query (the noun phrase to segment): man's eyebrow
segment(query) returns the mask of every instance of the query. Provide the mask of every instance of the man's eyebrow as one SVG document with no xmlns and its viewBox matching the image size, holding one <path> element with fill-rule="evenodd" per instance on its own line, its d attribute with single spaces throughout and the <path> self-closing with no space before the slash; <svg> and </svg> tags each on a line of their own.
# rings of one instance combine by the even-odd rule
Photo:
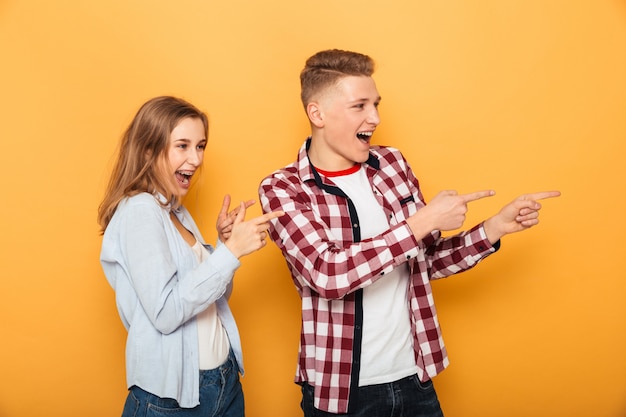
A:
<svg viewBox="0 0 626 417">
<path fill-rule="evenodd" d="M 370 101 L 370 98 L 364 97 L 362 98 L 358 98 L 353 100 L 353 102 L 365 102 Z M 383 99 L 381 98 L 383 97 L 379 96 L 372 100 L 371 101 L 375 102 L 379 102 Z"/>
</svg>

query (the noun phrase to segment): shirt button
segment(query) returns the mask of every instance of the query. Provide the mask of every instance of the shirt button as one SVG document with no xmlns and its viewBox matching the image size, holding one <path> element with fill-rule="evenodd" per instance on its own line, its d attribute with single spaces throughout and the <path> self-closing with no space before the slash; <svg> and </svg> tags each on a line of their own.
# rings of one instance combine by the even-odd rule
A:
<svg viewBox="0 0 626 417">
<path fill-rule="evenodd" d="M 354 224 L 353 226 L 354 228 L 358 228 L 358 224 Z"/>
</svg>

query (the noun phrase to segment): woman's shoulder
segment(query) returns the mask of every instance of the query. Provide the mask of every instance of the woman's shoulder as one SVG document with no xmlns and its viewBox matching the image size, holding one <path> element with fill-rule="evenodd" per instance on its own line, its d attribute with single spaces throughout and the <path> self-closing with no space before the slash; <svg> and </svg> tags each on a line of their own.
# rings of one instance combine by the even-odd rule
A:
<svg viewBox="0 0 626 417">
<path fill-rule="evenodd" d="M 138 224 L 148 224 L 159 225 L 163 224 L 168 216 L 168 209 L 160 204 L 153 195 L 146 193 L 142 193 L 126 197 L 119 203 L 113 216 L 105 232 L 105 236 L 123 233 Z"/>
<path fill-rule="evenodd" d="M 142 217 L 146 216 L 155 215 L 160 217 L 160 213 L 162 212 L 166 214 L 167 208 L 162 205 L 157 201 L 157 197 L 149 193 L 143 192 L 138 194 L 124 198 L 119 204 L 116 210 L 116 215 L 125 217 L 129 215 Z"/>
<path fill-rule="evenodd" d="M 147 205 L 152 206 L 158 206 L 160 205 L 157 200 L 155 196 L 151 194 L 146 192 L 141 192 L 143 193 L 136 194 L 132 196 L 125 197 L 120 203 L 120 207 L 131 207 Z"/>
</svg>

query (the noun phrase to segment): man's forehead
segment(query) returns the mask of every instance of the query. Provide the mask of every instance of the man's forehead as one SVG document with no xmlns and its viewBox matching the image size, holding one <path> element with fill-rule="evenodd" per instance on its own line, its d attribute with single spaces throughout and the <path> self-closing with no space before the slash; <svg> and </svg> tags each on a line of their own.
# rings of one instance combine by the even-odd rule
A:
<svg viewBox="0 0 626 417">
<path fill-rule="evenodd" d="M 372 77 L 366 76 L 345 76 L 338 80 L 334 86 L 328 89 L 328 93 L 334 95 L 339 96 L 347 100 L 356 101 L 363 101 L 380 100 L 380 96 L 376 87 L 375 82 Z"/>
</svg>

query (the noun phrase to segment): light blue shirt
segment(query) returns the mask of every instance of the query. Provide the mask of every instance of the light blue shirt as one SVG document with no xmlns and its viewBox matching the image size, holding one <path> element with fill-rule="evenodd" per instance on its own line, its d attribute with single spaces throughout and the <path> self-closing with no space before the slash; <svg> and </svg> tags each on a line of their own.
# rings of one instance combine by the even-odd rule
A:
<svg viewBox="0 0 626 417">
<path fill-rule="evenodd" d="M 115 291 L 118 311 L 128 334 L 126 348 L 126 371 L 128 387 L 136 385 L 157 396 L 176 399 L 182 407 L 194 407 L 199 404 L 199 353 L 197 327 L 195 316 L 211 304 L 216 302 L 218 315 L 227 333 L 242 374 L 243 368 L 241 344 L 236 324 L 227 302 L 232 286 L 233 273 L 241 264 L 227 247 L 219 242 L 216 248 L 206 245 L 189 212 L 183 207 L 175 211 L 177 217 L 212 254 L 201 264 L 168 216 L 171 208 L 161 206 L 153 195 L 142 193 L 121 201 L 104 233 L 100 260 L 106 277 Z"/>
</svg>

